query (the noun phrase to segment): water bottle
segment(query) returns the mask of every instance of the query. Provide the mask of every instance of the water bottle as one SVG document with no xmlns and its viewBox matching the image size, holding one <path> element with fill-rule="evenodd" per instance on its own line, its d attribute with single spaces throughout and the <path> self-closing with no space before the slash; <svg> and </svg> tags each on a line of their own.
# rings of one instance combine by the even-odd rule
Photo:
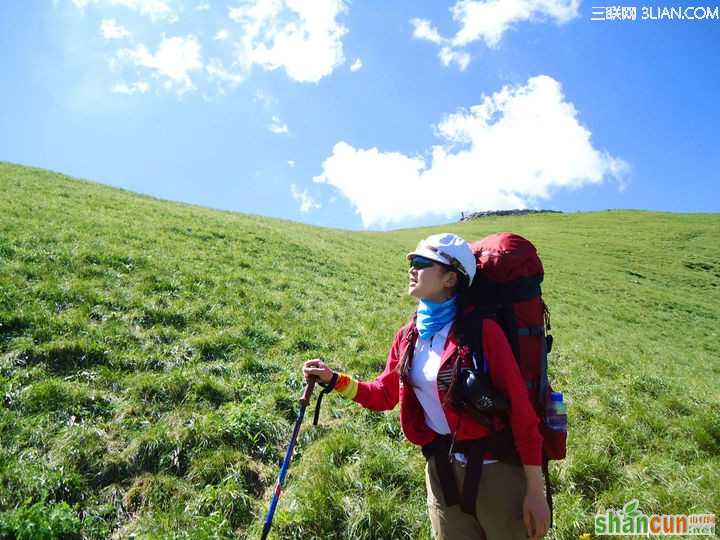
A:
<svg viewBox="0 0 720 540">
<path fill-rule="evenodd" d="M 563 400 L 563 396 L 562 392 L 552 392 L 546 410 L 546 423 L 549 428 L 555 431 L 563 432 L 567 432 L 567 411 L 566 406 Z"/>
</svg>

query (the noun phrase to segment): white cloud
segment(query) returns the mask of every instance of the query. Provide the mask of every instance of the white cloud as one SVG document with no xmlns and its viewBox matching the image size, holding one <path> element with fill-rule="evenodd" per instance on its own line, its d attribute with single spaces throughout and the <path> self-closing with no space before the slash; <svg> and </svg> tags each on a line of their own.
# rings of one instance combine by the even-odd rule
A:
<svg viewBox="0 0 720 540">
<path fill-rule="evenodd" d="M 288 126 L 280 120 L 280 118 L 276 116 L 272 116 L 272 123 L 267 126 L 269 130 L 273 133 L 278 134 L 287 134 L 289 131 Z"/>
<path fill-rule="evenodd" d="M 453 19 L 459 23 L 461 28 L 453 39 L 453 45 L 462 46 L 482 38 L 490 48 L 497 46 L 504 32 L 508 30 L 513 23 L 524 21 L 537 22 L 552 19 L 559 24 L 567 22 L 578 16 L 579 0 L 460 0 L 451 9 Z"/>
<path fill-rule="evenodd" d="M 440 36 L 436 28 L 431 25 L 430 21 L 423 19 L 415 18 L 410 21 L 414 28 L 413 35 L 414 38 L 427 40 L 439 45 L 445 44 L 448 40 Z"/>
<path fill-rule="evenodd" d="M 548 76 L 542 75 L 529 79 L 524 86 L 507 86 L 490 96 L 483 95 L 479 104 L 446 116 L 436 127 L 436 133 L 444 143 L 433 147 L 429 157 L 411 156 L 395 152 L 384 152 L 376 148 L 357 149 L 342 141 L 338 142 L 322 166 L 322 173 L 312 180 L 334 186 L 353 203 L 366 228 L 372 225 L 382 226 L 428 215 L 453 216 L 461 211 L 524 208 L 550 198 L 554 190 L 600 183 L 606 178 L 615 178 L 621 182 L 630 167 L 624 161 L 592 146 L 590 131 L 578 122 L 578 114 L 572 103 L 565 101 L 560 83 Z"/>
<path fill-rule="evenodd" d="M 465 51 L 454 50 L 452 47 L 446 46 L 440 48 L 439 57 L 444 66 L 448 66 L 453 63 L 456 63 L 461 71 L 465 71 L 469 64 L 471 59 L 470 54 Z"/>
<path fill-rule="evenodd" d="M 105 40 L 129 38 L 132 37 L 130 32 L 123 26 L 118 24 L 116 20 L 112 19 L 103 19 L 101 22 L 101 32 Z"/>
<path fill-rule="evenodd" d="M 224 96 L 226 86 L 234 88 L 244 81 L 244 75 L 239 73 L 234 73 L 225 68 L 221 59 L 217 58 L 212 58 L 206 67 L 206 70 L 211 80 L 216 81 L 219 93 Z"/>
<path fill-rule="evenodd" d="M 272 109 L 278 102 L 277 98 L 264 92 L 258 88 L 252 101 L 261 103 L 263 107 L 267 110 Z"/>
<path fill-rule="evenodd" d="M 342 39 L 348 30 L 338 19 L 348 11 L 347 0 L 239 0 L 239 6 L 228 8 L 228 17 L 238 26 L 229 27 L 221 26 L 205 38 L 207 47 L 215 51 L 215 57 L 204 66 L 201 42 L 196 35 L 168 38 L 164 35 L 156 51 L 142 43 L 114 47 L 107 61 L 111 71 L 127 78 L 139 77 L 156 79 L 161 87 L 180 94 L 199 89 L 208 97 L 208 85 L 216 86 L 220 95 L 239 85 L 249 76 L 254 65 L 268 71 L 283 68 L 289 78 L 301 82 L 317 82 L 328 75 L 345 62 Z M 197 18 L 206 17 L 212 6 L 210 2 L 199 0 L 184 5 L 178 0 L 69 0 L 80 10 L 94 8 L 103 15 L 117 12 L 113 8 L 124 8 L 157 21 L 172 23 L 179 21 L 179 12 Z M 132 32 L 109 15 L 102 17 L 100 31 L 104 39 L 110 41 L 133 38 Z M 273 122 L 271 129 L 278 133 L 288 133 L 287 125 Z M 272 110 L 275 99 L 258 99 L 267 110 Z M 119 80 L 116 91 L 136 90 Z M 362 62 L 358 57 L 350 67 L 353 72 L 362 68 Z"/>
<path fill-rule="evenodd" d="M 298 187 L 294 183 L 291 186 L 291 192 L 293 199 L 294 199 L 300 202 L 300 212 L 306 213 L 312 210 L 321 208 L 321 205 L 314 200 L 309 194 L 307 190 L 300 191 Z"/>
<path fill-rule="evenodd" d="M 229 31 L 226 29 L 222 29 L 218 31 L 217 31 L 214 37 L 213 36 L 213 40 L 218 41 L 226 41 L 229 37 Z"/>
<path fill-rule="evenodd" d="M 199 70 L 203 67 L 200 44 L 194 36 L 190 35 L 186 37 L 178 37 L 164 38 L 155 54 L 150 52 L 145 45 L 141 44 L 132 49 L 128 48 L 120 49 L 117 54 L 119 60 L 128 60 L 137 66 L 150 69 L 156 78 L 165 78 L 164 85 L 167 89 L 172 89 L 180 94 L 196 89 L 190 77 L 191 72 Z"/>
<path fill-rule="evenodd" d="M 78 8 L 83 9 L 90 5 L 121 6 L 148 17 L 154 22 L 163 21 L 173 23 L 177 22 L 179 18 L 176 11 L 171 7 L 170 2 L 163 0 L 72 0 L 73 4 Z"/>
<path fill-rule="evenodd" d="M 504 33 L 516 23 L 526 21 L 535 23 L 552 20 L 560 25 L 580 16 L 578 11 L 580 0 L 458 0 L 450 9 L 454 20 L 461 27 L 453 38 L 443 38 L 429 20 L 415 18 L 410 21 L 414 28 L 413 37 L 430 41 L 442 47 L 440 57 L 446 66 L 455 61 L 461 69 L 465 69 L 470 60 L 470 56 L 460 49 L 482 38 L 488 47 L 494 48 L 498 46 Z"/>
<path fill-rule="evenodd" d="M 296 164 L 297 163 L 293 160 L 288 160 L 288 162 L 287 162 L 289 167 L 294 168 Z"/>
<path fill-rule="evenodd" d="M 131 95 L 137 93 L 143 94 L 147 93 L 150 89 L 150 85 L 143 81 L 139 81 L 131 84 L 121 83 L 115 84 L 112 88 L 112 93 L 117 93 Z"/>
<path fill-rule="evenodd" d="M 463 71 L 468 67 L 471 59 L 470 54 L 465 51 L 455 49 L 452 44 L 452 40 L 442 37 L 434 26 L 429 21 L 422 19 L 415 18 L 410 21 L 414 28 L 413 33 L 413 38 L 426 40 L 441 46 L 438 55 L 443 65 L 448 66 L 453 63 L 457 64 L 460 70 Z"/>
<path fill-rule="evenodd" d="M 237 62 L 249 69 L 256 64 L 267 70 L 283 68 L 291 79 L 300 82 L 317 82 L 344 62 L 342 39 L 348 30 L 335 19 L 347 10 L 343 0 L 256 0 L 252 0 L 239 7 L 229 8 L 229 17 L 240 24 L 243 36 L 237 47 Z"/>
<path fill-rule="evenodd" d="M 248 78 L 253 67 L 271 71 L 282 68 L 290 79 L 301 82 L 318 82 L 345 62 L 342 39 L 348 30 L 339 20 L 348 10 L 346 0 L 236 0 L 236 7 L 227 8 L 228 19 L 206 36 L 204 31 L 185 37 L 166 37 L 163 32 L 159 48 L 155 50 L 138 39 L 139 34 L 148 30 L 147 24 L 128 28 L 120 24 L 122 10 L 129 10 L 158 22 L 176 23 L 180 13 L 188 17 L 188 24 L 201 24 L 205 19 L 205 28 L 215 23 L 211 15 L 214 4 L 206 0 L 187 2 L 179 0 L 65 0 L 81 10 L 94 9 L 101 17 L 100 31 L 104 39 L 112 42 L 127 38 L 131 43 L 109 44 L 108 59 L 109 70 L 128 79 L 141 77 L 147 80 L 151 77 L 160 83 L 153 87 L 165 88 L 180 94 L 199 89 L 206 98 L 212 93 L 213 85 L 221 95 Z M 205 65 L 201 53 L 203 48 L 213 51 L 215 58 Z M 350 67 L 354 72 L 363 66 L 359 58 Z M 259 100 L 268 111 L 273 107 L 269 100 Z M 118 88 L 124 88 L 121 79 Z"/>
<path fill-rule="evenodd" d="M 177 13 L 173 10 L 168 2 L 161 0 L 108 0 L 113 5 L 120 5 L 137 12 L 142 15 L 150 17 L 153 22 L 158 21 L 166 21 L 172 23 L 176 23 L 179 19 Z"/>
</svg>

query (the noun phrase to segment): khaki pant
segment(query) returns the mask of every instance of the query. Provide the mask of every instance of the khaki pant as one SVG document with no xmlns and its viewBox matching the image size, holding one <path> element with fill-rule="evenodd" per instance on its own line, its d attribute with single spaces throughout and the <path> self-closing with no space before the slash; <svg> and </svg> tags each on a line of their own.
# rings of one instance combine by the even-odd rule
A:
<svg viewBox="0 0 720 540">
<path fill-rule="evenodd" d="M 427 505 L 435 540 L 476 540 L 480 539 L 495 540 L 526 540 L 527 532 L 522 519 L 522 506 L 526 488 L 524 469 L 520 466 L 507 464 L 500 462 L 484 464 L 476 504 L 475 516 L 464 513 L 458 504 L 450 507 L 445 506 L 441 485 L 438 475 L 434 457 L 430 457 L 426 467 Z M 458 488 L 462 494 L 465 468 L 456 462 L 452 466 L 454 471 Z"/>
</svg>

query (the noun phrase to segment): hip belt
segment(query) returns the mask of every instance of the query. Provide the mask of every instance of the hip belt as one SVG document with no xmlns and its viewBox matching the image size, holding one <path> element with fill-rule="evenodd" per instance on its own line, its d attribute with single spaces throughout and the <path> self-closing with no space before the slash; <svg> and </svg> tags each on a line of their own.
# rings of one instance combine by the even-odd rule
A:
<svg viewBox="0 0 720 540">
<path fill-rule="evenodd" d="M 427 460 L 434 455 L 443 494 L 448 507 L 459 503 L 463 512 L 474 515 L 478 489 L 482 475 L 482 468 L 486 452 L 490 452 L 493 458 L 509 464 L 520 465 L 521 461 L 516 451 L 510 429 L 495 431 L 486 437 L 478 439 L 462 441 L 454 441 L 450 435 L 437 435 L 431 443 L 422 447 L 422 452 Z M 465 478 L 463 484 L 463 494 L 459 492 L 451 464 L 456 461 L 465 467 Z M 459 452 L 462 456 L 456 456 Z"/>
</svg>

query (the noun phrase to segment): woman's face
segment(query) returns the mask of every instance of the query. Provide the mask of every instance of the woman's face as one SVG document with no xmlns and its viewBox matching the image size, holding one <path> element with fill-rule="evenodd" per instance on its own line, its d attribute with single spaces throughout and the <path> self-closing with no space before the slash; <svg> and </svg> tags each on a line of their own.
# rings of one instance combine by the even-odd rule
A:
<svg viewBox="0 0 720 540">
<path fill-rule="evenodd" d="M 419 270 L 411 265 L 408 271 L 409 282 L 408 289 L 408 294 L 416 298 L 428 300 L 434 302 L 441 302 L 446 300 L 452 296 L 456 284 L 457 278 L 454 272 L 449 270 L 441 264 L 432 262 L 434 263 L 430 266 Z"/>
</svg>

